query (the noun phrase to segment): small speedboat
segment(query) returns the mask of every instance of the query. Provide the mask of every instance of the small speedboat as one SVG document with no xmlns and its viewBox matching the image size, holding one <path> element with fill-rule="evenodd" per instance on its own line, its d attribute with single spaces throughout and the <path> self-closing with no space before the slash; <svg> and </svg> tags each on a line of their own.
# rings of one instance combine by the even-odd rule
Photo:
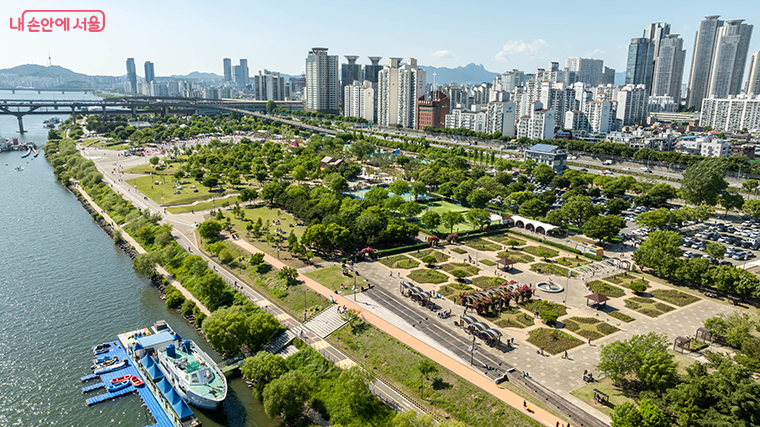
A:
<svg viewBox="0 0 760 427">
<path fill-rule="evenodd" d="M 102 364 L 110 360 L 117 359 L 118 361 L 118 356 L 108 356 L 100 355 L 102 356 L 97 356 L 93 361 L 93 365 L 97 365 Z"/>
<path fill-rule="evenodd" d="M 124 367 L 129 363 L 125 360 L 121 360 L 120 362 L 112 364 L 111 365 L 100 368 L 94 370 L 94 374 L 99 375 L 115 371 Z"/>
<path fill-rule="evenodd" d="M 112 393 L 123 389 L 131 385 L 130 381 L 129 380 L 126 380 L 113 384 L 110 385 L 106 388 L 109 393 Z"/>
<path fill-rule="evenodd" d="M 123 376 L 114 378 L 111 380 L 111 384 L 114 384 L 119 383 L 125 381 L 130 381 L 130 380 L 132 377 L 132 375 L 128 374 Z"/>
<path fill-rule="evenodd" d="M 111 343 L 104 343 L 96 346 L 93 349 L 94 354 L 101 354 L 111 350 Z"/>
</svg>

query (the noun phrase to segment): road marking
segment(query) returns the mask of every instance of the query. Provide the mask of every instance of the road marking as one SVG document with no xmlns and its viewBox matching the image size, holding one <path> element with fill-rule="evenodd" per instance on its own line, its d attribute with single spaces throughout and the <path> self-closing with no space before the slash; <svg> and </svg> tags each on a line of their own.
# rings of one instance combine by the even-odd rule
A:
<svg viewBox="0 0 760 427">
<path fill-rule="evenodd" d="M 311 344 L 311 347 L 315 349 L 316 350 L 320 350 L 325 349 L 332 346 L 326 341 L 324 340 L 320 340 Z"/>
<path fill-rule="evenodd" d="M 358 366 L 357 365 L 353 360 L 349 359 L 345 359 L 336 363 L 336 365 L 340 368 L 344 370 L 347 370 L 354 366 Z"/>
<path fill-rule="evenodd" d="M 255 303 L 258 307 L 263 308 L 267 307 L 269 305 L 269 301 L 265 300 L 258 300 L 260 301 L 256 301 L 256 303 Z"/>
<path fill-rule="evenodd" d="M 280 321 L 288 321 L 288 320 L 292 319 L 292 317 L 286 313 L 282 313 L 277 315 L 276 314 L 275 318 Z"/>
</svg>

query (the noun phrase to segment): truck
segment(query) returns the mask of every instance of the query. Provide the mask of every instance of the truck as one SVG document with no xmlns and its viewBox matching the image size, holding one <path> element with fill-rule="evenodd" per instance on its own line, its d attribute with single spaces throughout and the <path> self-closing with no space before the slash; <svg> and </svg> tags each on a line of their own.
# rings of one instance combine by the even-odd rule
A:
<svg viewBox="0 0 760 427">
<path fill-rule="evenodd" d="M 611 160 L 607 160 L 602 163 L 605 165 L 612 165 L 613 163 L 613 161 Z"/>
</svg>

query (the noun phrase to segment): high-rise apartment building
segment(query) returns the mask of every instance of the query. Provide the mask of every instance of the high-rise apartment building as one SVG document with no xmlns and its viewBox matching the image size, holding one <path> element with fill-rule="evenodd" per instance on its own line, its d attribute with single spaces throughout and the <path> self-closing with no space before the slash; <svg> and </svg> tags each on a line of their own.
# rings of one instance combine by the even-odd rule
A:
<svg viewBox="0 0 760 427">
<path fill-rule="evenodd" d="M 729 98 L 705 98 L 702 103 L 700 122 L 700 126 L 711 126 L 714 131 L 723 132 L 734 132 L 746 129 L 760 129 L 760 98 L 754 96 L 738 95 L 740 96 Z"/>
<path fill-rule="evenodd" d="M 343 114 L 347 117 L 357 117 L 366 119 L 370 123 L 375 123 L 375 91 L 371 82 L 366 80 L 361 84 L 355 82 L 344 87 L 344 109 Z"/>
<path fill-rule="evenodd" d="M 154 64 L 149 61 L 144 62 L 145 80 L 148 84 L 149 83 L 153 82 L 155 79 Z"/>
<path fill-rule="evenodd" d="M 584 58 L 570 58 L 566 60 L 566 67 L 568 71 L 576 73 L 576 81 L 585 83 L 595 87 L 600 84 L 603 78 L 604 70 L 604 65 L 603 60 Z"/>
<path fill-rule="evenodd" d="M 234 74 L 234 80 L 237 86 L 243 87 L 249 83 L 249 71 L 247 59 L 239 59 L 239 65 L 233 68 Z"/>
<path fill-rule="evenodd" d="M 741 93 L 744 69 L 746 62 L 753 25 L 743 24 L 743 20 L 731 20 L 725 22 L 716 32 L 715 46 L 711 66 L 709 84 L 706 96 L 716 98 L 725 98 L 729 95 L 735 95 Z"/>
<path fill-rule="evenodd" d="M 620 88 L 617 92 L 615 99 L 617 102 L 616 117 L 623 126 L 627 126 L 643 122 L 647 115 L 648 99 L 646 88 L 644 84 L 634 85 L 630 84 Z"/>
<path fill-rule="evenodd" d="M 426 74 L 424 70 L 418 68 L 416 59 L 410 57 L 405 65 L 400 66 L 401 58 L 390 58 L 389 65 L 384 67 L 378 74 L 378 124 L 385 126 L 395 126 L 400 124 L 405 127 L 415 127 L 416 113 L 416 99 L 425 93 Z"/>
<path fill-rule="evenodd" d="M 652 80 L 654 65 L 654 44 L 649 38 L 633 38 L 629 46 L 627 60 L 626 77 L 625 84 L 642 85 L 648 86 Z"/>
<path fill-rule="evenodd" d="M 353 55 L 347 55 L 343 57 L 349 62 L 341 65 L 341 88 L 340 93 L 343 94 L 346 86 L 355 82 L 362 82 L 362 69 L 361 64 L 357 64 L 356 62 L 359 56 Z M 342 106 L 345 108 L 345 105 Z"/>
<path fill-rule="evenodd" d="M 232 67 L 232 63 L 230 58 L 223 58 L 223 67 L 224 81 L 227 82 L 232 82 L 233 80 Z"/>
<path fill-rule="evenodd" d="M 584 111 L 590 132 L 599 133 L 608 133 L 615 130 L 613 108 L 613 102 L 607 101 L 591 101 L 586 103 Z"/>
<path fill-rule="evenodd" d="M 504 135 L 514 139 L 515 135 L 516 109 L 514 102 L 509 101 L 501 102 L 497 101 L 488 103 L 487 118 L 487 127 L 486 132 L 492 134 L 498 131 Z"/>
<path fill-rule="evenodd" d="M 704 20 L 700 22 L 699 28 L 696 34 L 688 87 L 689 92 L 686 107 L 697 109 L 701 107 L 702 101 L 706 96 L 710 80 L 710 74 L 717 31 L 723 24 L 718 15 L 713 16 L 706 16 Z"/>
<path fill-rule="evenodd" d="M 748 94 L 760 95 L 760 51 L 754 54 L 751 58 L 750 63 L 749 73 L 747 81 L 745 88 L 745 93 Z"/>
<path fill-rule="evenodd" d="M 447 96 L 440 91 L 436 90 L 429 100 L 425 100 L 425 95 L 418 96 L 416 105 L 417 117 L 415 121 L 416 129 L 421 130 L 428 126 L 432 126 L 438 128 L 445 128 L 445 116 L 450 112 L 450 102 Z"/>
<path fill-rule="evenodd" d="M 281 77 L 279 72 L 274 72 L 267 70 L 259 70 L 259 74 L 254 76 L 254 90 L 256 100 L 269 101 L 282 101 L 286 100 L 285 82 L 283 77 Z"/>
<path fill-rule="evenodd" d="M 363 79 L 371 82 L 375 88 L 377 88 L 378 78 L 378 74 L 384 67 L 378 63 L 383 57 L 368 57 L 371 63 L 364 66 Z"/>
<path fill-rule="evenodd" d="M 525 74 L 524 72 L 516 69 L 510 71 L 506 71 L 503 75 L 497 76 L 494 82 L 494 89 L 504 91 L 511 92 L 518 86 L 523 86 L 524 82 Z M 496 85 L 500 85 L 500 89 L 496 89 Z"/>
<path fill-rule="evenodd" d="M 338 75 L 338 55 L 328 55 L 328 48 L 313 48 L 308 54 L 305 62 L 306 68 L 306 104 L 309 109 L 324 113 L 337 114 L 339 109 L 339 93 L 340 85 Z"/>
<path fill-rule="evenodd" d="M 680 102 L 681 96 L 681 88 L 686 51 L 683 48 L 683 39 L 677 34 L 668 34 L 659 39 L 659 46 L 655 51 L 656 53 L 652 83 L 650 94 L 656 96 L 671 96 L 676 102 Z"/>
<path fill-rule="evenodd" d="M 129 85 L 128 92 L 134 93 L 138 93 L 137 81 L 136 68 L 134 58 L 128 58 L 126 62 L 127 76 L 127 82 Z"/>
</svg>

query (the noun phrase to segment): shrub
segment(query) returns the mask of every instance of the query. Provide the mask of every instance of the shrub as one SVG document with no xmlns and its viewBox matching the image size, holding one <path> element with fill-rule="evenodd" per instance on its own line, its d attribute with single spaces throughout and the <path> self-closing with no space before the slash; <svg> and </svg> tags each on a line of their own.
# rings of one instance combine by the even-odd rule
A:
<svg viewBox="0 0 760 427">
<path fill-rule="evenodd" d="M 632 282 L 629 286 L 629 287 L 634 293 L 638 294 L 642 293 L 646 291 L 648 287 L 644 283 L 638 282 Z"/>
<path fill-rule="evenodd" d="M 167 307 L 172 308 L 176 308 L 182 305 L 185 301 L 185 299 L 181 292 L 174 287 L 168 284 L 165 291 L 166 303 Z"/>
<path fill-rule="evenodd" d="M 467 274 L 465 271 L 457 269 L 457 270 L 452 270 L 451 275 L 458 279 L 460 282 L 465 276 L 466 278 Z"/>
<path fill-rule="evenodd" d="M 540 316 L 544 323 L 551 326 L 555 324 L 559 316 L 556 312 L 549 310 L 544 311 L 540 312 Z"/>
<path fill-rule="evenodd" d="M 181 308 L 181 313 L 184 315 L 188 315 L 192 314 L 196 306 L 195 302 L 191 300 L 185 300 L 182 305 Z"/>
</svg>

